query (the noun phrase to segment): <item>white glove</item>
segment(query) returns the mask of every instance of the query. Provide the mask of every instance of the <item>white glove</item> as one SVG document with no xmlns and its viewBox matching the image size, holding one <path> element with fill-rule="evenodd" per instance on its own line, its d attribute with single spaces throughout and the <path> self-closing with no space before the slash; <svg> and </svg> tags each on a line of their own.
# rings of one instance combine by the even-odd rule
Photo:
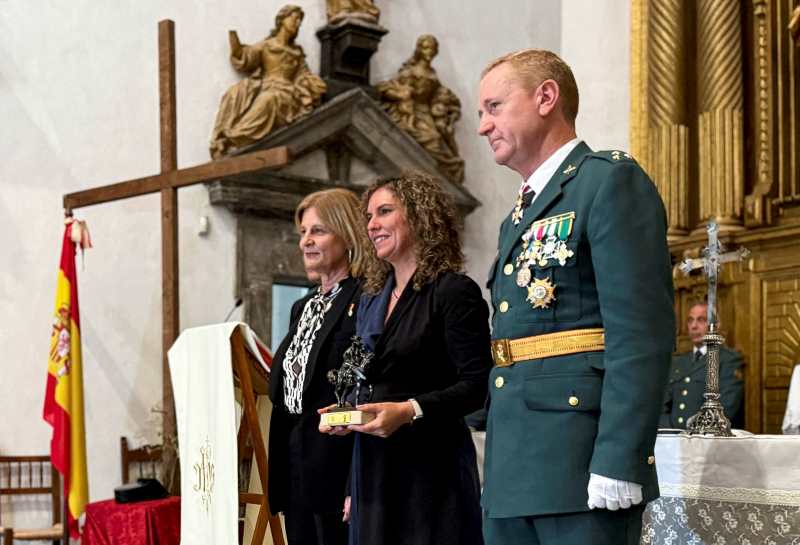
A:
<svg viewBox="0 0 800 545">
<path fill-rule="evenodd" d="M 613 479 L 598 474 L 590 473 L 590 478 L 587 489 L 588 493 L 588 505 L 589 509 L 604 508 L 615 511 L 621 508 L 625 509 L 642 502 L 643 498 L 641 484 Z"/>
</svg>

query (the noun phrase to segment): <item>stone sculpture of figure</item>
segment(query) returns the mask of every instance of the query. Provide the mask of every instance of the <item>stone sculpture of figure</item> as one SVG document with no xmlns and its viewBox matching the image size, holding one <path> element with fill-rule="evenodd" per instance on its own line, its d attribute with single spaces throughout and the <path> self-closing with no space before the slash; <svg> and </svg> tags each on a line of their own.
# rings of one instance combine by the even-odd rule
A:
<svg viewBox="0 0 800 545">
<path fill-rule="evenodd" d="M 235 30 L 229 32 L 232 64 L 236 70 L 248 74 L 246 78 L 230 87 L 222 97 L 210 144 L 210 153 L 213 158 L 218 159 L 228 154 L 230 150 L 251 144 L 263 138 L 276 129 L 288 125 L 317 107 L 326 89 L 325 82 L 309 70 L 303 49 L 294 42 L 304 15 L 300 6 L 286 5 L 280 9 L 275 18 L 275 27 L 267 38 L 253 45 L 242 45 Z"/>
<path fill-rule="evenodd" d="M 441 83 L 431 62 L 438 53 L 438 41 L 433 35 L 422 35 L 417 40 L 414 53 L 402 66 L 394 79 L 380 83 L 376 86 L 383 108 L 397 124 L 412 136 L 436 160 L 441 171 L 453 182 L 462 184 L 464 175 L 464 161 L 460 158 L 454 135 L 454 125 L 461 115 L 461 104 L 457 96 L 448 88 Z"/>
<path fill-rule="evenodd" d="M 344 17 L 353 17 L 366 20 L 370 22 L 377 23 L 381 11 L 374 5 L 373 0 L 326 0 L 327 6 L 327 17 L 329 23 L 333 23 Z"/>
</svg>

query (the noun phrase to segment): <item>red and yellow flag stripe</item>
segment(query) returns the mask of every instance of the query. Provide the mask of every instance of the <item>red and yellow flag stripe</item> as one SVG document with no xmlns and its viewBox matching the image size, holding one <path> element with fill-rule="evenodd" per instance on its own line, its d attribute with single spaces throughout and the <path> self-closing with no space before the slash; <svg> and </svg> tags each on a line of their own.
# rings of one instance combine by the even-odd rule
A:
<svg viewBox="0 0 800 545">
<path fill-rule="evenodd" d="M 88 501 L 88 484 L 86 456 L 80 325 L 78 300 L 77 277 L 75 264 L 76 244 L 73 240 L 73 228 L 77 223 L 68 220 L 64 234 L 60 266 L 58 273 L 54 316 L 51 334 L 47 381 L 43 417 L 54 428 L 51 443 L 51 458 L 53 466 L 62 474 L 65 495 L 67 499 L 67 522 L 72 538 L 78 538 L 78 519 L 83 512 Z"/>
</svg>

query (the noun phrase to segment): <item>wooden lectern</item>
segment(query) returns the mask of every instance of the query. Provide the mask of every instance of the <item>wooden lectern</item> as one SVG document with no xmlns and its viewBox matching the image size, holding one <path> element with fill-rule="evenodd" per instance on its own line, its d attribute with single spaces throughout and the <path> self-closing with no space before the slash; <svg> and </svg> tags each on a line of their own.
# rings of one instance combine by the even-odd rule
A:
<svg viewBox="0 0 800 545">
<path fill-rule="evenodd" d="M 254 533 L 250 545 L 262 545 L 268 523 L 273 541 L 276 545 L 284 545 L 283 534 L 279 517 L 269 512 L 267 478 L 267 455 L 263 435 L 259 426 L 256 404 L 257 395 L 268 395 L 269 379 L 268 374 L 261 364 L 247 349 L 240 328 L 236 328 L 231 336 L 232 365 L 235 386 L 240 388 L 243 401 L 243 413 L 237 437 L 239 466 L 251 448 L 259 476 L 262 493 L 239 492 L 239 504 L 254 504 L 259 506 Z"/>
</svg>

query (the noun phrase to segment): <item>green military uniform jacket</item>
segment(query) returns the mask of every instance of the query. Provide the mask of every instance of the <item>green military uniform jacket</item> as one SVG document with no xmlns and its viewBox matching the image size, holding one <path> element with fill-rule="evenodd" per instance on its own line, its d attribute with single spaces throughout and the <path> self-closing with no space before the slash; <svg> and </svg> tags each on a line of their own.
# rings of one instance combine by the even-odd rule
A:
<svg viewBox="0 0 800 545">
<path fill-rule="evenodd" d="M 686 421 L 698 411 L 704 401 L 703 395 L 705 391 L 707 355 L 695 361 L 693 350 L 673 357 L 664 403 L 664 410 L 660 422 L 660 427 L 686 429 Z M 720 399 L 726 415 L 734 428 L 741 428 L 744 422 L 742 409 L 743 393 L 743 360 L 739 353 L 725 346 L 720 346 Z"/>
<path fill-rule="evenodd" d="M 666 239 L 666 212 L 655 187 L 639 165 L 623 152 L 594 152 L 582 141 L 567 157 L 516 226 L 510 216 L 501 225 L 497 256 L 488 280 L 494 310 L 492 339 L 513 339 L 567 330 L 604 327 L 606 351 L 588 352 L 518 362 L 510 367 L 495 367 L 490 376 L 490 394 L 485 465 L 485 483 L 482 504 L 489 518 L 501 518 L 587 511 L 589 473 L 642 484 L 645 502 L 658 496 L 653 450 L 672 350 L 675 327 L 671 262 Z M 526 242 L 540 235 L 538 227 L 543 225 L 542 252 L 532 265 L 517 262 Z M 532 301 L 542 304 L 542 290 L 530 294 L 534 280 L 554 287 L 548 308 L 534 308 Z M 527 288 L 517 284 L 526 280 L 525 268 L 531 272 Z"/>
</svg>

